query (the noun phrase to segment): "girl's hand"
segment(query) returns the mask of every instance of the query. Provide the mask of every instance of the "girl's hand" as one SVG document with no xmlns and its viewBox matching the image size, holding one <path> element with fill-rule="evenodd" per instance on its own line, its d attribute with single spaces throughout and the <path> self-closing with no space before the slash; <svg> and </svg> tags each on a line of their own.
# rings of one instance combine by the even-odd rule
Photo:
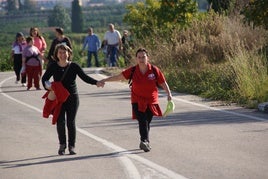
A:
<svg viewBox="0 0 268 179">
<path fill-rule="evenodd" d="M 170 101 L 172 100 L 172 95 L 171 94 L 167 96 L 167 100 Z"/>
</svg>

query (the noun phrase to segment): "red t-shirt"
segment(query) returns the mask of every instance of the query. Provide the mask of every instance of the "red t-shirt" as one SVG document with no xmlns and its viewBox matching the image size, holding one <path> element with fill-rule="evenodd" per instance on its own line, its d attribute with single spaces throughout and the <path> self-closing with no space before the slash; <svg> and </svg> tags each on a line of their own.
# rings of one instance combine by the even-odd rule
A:
<svg viewBox="0 0 268 179">
<path fill-rule="evenodd" d="M 131 100 L 132 103 L 138 103 L 139 111 L 145 112 L 148 106 L 149 107 L 153 113 L 153 114 L 157 116 L 161 116 L 163 114 L 159 110 L 158 102 L 158 91 L 157 84 L 155 83 L 161 84 L 165 82 L 165 78 L 162 72 L 155 66 L 154 67 L 154 71 L 151 64 L 148 64 L 148 69 L 146 73 L 142 74 L 140 70 L 138 64 L 135 68 L 135 70 L 132 77 Z M 132 71 L 133 66 L 121 72 L 126 79 L 129 79 Z"/>
</svg>

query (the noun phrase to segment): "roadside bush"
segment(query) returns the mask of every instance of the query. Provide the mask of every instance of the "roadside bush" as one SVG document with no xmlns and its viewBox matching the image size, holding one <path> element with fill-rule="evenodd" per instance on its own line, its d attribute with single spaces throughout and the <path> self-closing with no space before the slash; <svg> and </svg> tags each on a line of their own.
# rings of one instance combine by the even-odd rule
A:
<svg viewBox="0 0 268 179">
<path fill-rule="evenodd" d="M 239 49 L 234 53 L 236 53 L 233 57 L 229 57 L 228 63 L 233 70 L 235 87 L 233 90 L 240 94 L 239 100 L 243 103 L 247 103 L 247 101 L 252 101 L 263 102 L 268 100 L 268 77 L 267 62 L 266 57 L 255 52 L 251 53 L 244 49 Z"/>
<path fill-rule="evenodd" d="M 207 63 L 216 63 L 226 61 L 227 57 L 231 54 L 233 54 L 233 49 L 240 47 L 244 48 L 250 51 L 256 49 L 261 49 L 265 44 L 267 39 L 263 38 L 266 34 L 265 30 L 261 29 L 254 29 L 241 23 L 240 19 L 230 19 L 226 17 L 218 15 L 214 13 L 209 13 L 205 16 L 201 16 L 198 20 L 197 18 L 192 24 L 191 27 L 183 30 L 178 29 L 174 31 L 172 39 L 172 46 L 174 57 L 179 64 L 200 63 L 200 61 Z"/>
<path fill-rule="evenodd" d="M 165 75 L 172 89 L 180 92 L 193 94 L 202 96 L 210 99 L 217 100 L 230 100 L 237 95 L 233 90 L 235 85 L 233 78 L 232 70 L 223 64 L 221 65 L 210 65 L 203 68 L 199 70 L 192 70 L 181 68 L 170 70 L 165 70 Z"/>
<path fill-rule="evenodd" d="M 194 20 L 190 28 L 182 29 L 175 29 L 172 34 L 172 37 L 167 37 L 151 36 L 138 42 L 147 48 L 151 54 L 151 61 L 160 67 L 165 72 L 168 81 L 172 89 L 181 92 L 196 94 L 208 98 L 213 99 L 226 100 L 243 104 L 247 103 L 251 100 L 262 101 L 267 100 L 268 96 L 267 89 L 267 59 L 263 52 L 267 49 L 267 31 L 260 28 L 254 28 L 244 25 L 239 18 L 230 19 L 227 17 L 220 16 L 214 13 L 200 16 L 199 19 Z"/>
<path fill-rule="evenodd" d="M 11 51 L 9 50 L 4 49 L 0 49 L 0 55 L 1 53 L 0 60 L 0 71 L 8 71 L 13 69 L 13 62 L 11 58 Z"/>
</svg>

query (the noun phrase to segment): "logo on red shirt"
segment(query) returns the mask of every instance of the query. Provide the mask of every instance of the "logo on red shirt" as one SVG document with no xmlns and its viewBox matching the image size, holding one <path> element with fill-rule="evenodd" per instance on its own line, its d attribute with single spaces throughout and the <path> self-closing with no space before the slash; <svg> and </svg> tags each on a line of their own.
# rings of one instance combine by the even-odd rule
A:
<svg viewBox="0 0 268 179">
<path fill-rule="evenodd" d="M 152 73 L 148 75 L 148 79 L 151 80 L 155 80 L 156 78 L 154 73 Z"/>
</svg>

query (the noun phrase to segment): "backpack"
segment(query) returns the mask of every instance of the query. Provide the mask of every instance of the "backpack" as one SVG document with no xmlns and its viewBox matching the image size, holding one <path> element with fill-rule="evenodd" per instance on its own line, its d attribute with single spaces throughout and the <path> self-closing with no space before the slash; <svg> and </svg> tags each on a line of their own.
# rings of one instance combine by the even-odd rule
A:
<svg viewBox="0 0 268 179">
<path fill-rule="evenodd" d="M 132 86 L 132 80 L 134 72 L 135 72 L 136 66 L 133 66 L 131 70 L 131 71 L 130 77 L 128 82 L 130 89 Z M 156 69 L 154 65 L 151 65 L 153 72 L 156 78 L 157 81 L 157 76 L 158 78 L 157 74 Z M 156 80 L 156 83 L 157 87 L 159 87 L 159 84 L 158 84 Z"/>
<path fill-rule="evenodd" d="M 39 61 L 38 56 L 39 55 L 32 55 L 28 57 L 26 57 L 26 64 L 31 58 L 35 58 L 38 62 Z"/>
</svg>

